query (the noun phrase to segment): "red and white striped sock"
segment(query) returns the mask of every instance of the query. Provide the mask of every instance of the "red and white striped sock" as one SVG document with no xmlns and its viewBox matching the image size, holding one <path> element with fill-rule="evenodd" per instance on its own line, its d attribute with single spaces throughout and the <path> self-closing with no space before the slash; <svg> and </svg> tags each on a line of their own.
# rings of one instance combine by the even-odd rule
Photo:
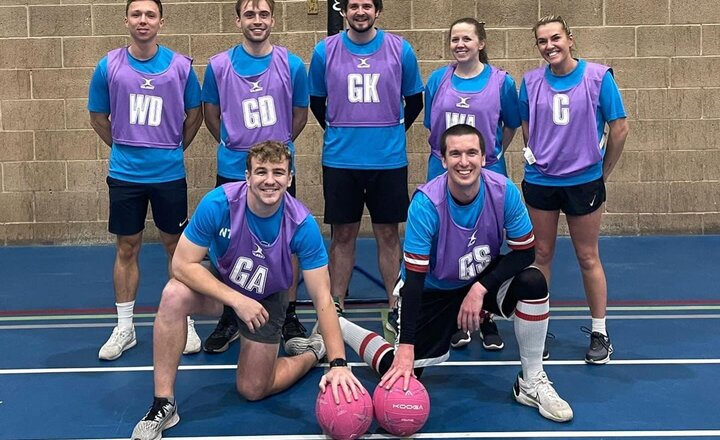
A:
<svg viewBox="0 0 720 440">
<path fill-rule="evenodd" d="M 549 295 L 540 300 L 518 301 L 515 312 L 514 327 L 515 333 L 518 342 L 524 380 L 532 377 L 543 370 L 542 362 L 542 358 L 549 320 Z"/>
<path fill-rule="evenodd" d="M 369 366 L 379 373 L 379 365 L 381 360 L 385 354 L 393 350 L 392 344 L 390 344 L 378 334 L 363 328 L 340 316 L 339 320 L 344 340 Z"/>
</svg>

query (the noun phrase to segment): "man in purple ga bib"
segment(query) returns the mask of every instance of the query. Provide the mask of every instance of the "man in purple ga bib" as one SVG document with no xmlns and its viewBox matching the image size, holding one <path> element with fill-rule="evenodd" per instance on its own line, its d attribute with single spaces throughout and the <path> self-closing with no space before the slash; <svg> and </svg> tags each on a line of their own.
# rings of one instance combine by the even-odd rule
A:
<svg viewBox="0 0 720 440">
<path fill-rule="evenodd" d="M 253 146 L 248 153 L 246 181 L 226 184 L 210 192 L 202 199 L 178 244 L 173 263 L 174 278 L 165 285 L 154 325 L 154 398 L 152 408 L 134 428 L 132 440 L 154 440 L 162 437 L 162 431 L 179 423 L 174 388 L 185 335 L 185 316 L 192 314 L 220 316 L 224 305 L 229 306 L 240 319 L 241 349 L 236 372 L 236 390 L 246 400 L 255 401 L 285 390 L 302 377 L 327 354 L 331 368 L 320 380 L 320 389 L 331 386 L 335 402 L 339 403 L 339 388 L 349 389 L 348 401 L 366 392 L 347 366 L 344 347 L 335 307 L 329 290 L 328 259 L 319 227 L 307 208 L 287 193 L 291 180 L 291 153 L 285 145 L 275 141 L 266 141 Z M 317 312 L 319 332 L 307 338 L 294 338 L 289 357 L 277 357 L 293 274 L 290 261 L 292 253 L 297 255 L 307 290 Z M 210 264 L 202 260 L 208 253 Z"/>
</svg>

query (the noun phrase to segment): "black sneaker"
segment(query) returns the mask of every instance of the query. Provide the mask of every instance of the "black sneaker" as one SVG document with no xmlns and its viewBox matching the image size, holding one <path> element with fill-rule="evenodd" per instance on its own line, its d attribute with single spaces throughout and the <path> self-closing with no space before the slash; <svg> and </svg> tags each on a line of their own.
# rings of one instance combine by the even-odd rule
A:
<svg viewBox="0 0 720 440">
<path fill-rule="evenodd" d="M 483 342 L 483 349 L 490 351 L 496 351 L 504 349 L 504 343 L 498 331 L 497 326 L 493 319 L 491 314 L 488 313 L 480 325 L 480 336 Z"/>
<path fill-rule="evenodd" d="M 176 425 L 179 421 L 179 416 L 177 412 L 177 406 L 165 398 L 159 398 L 155 397 L 151 408 L 145 416 L 135 427 L 131 436 L 132 440 L 154 440 L 161 439 L 163 431 Z"/>
<path fill-rule="evenodd" d="M 282 327 L 282 337 L 285 342 L 297 337 L 303 338 L 307 338 L 307 331 L 306 329 L 299 320 L 297 314 L 294 313 L 286 315 L 285 321 Z"/>
<path fill-rule="evenodd" d="M 385 325 L 386 329 L 393 333 L 393 334 L 397 336 L 399 332 L 399 311 L 397 307 L 392 309 L 388 313 L 388 317 L 387 321 Z"/>
<path fill-rule="evenodd" d="M 605 364 L 610 361 L 610 356 L 613 352 L 613 347 L 609 338 L 610 337 L 598 332 L 594 332 L 585 327 L 581 327 L 582 331 L 590 335 L 590 346 L 585 357 L 585 362 L 589 364 Z"/>
<path fill-rule="evenodd" d="M 459 348 L 465 346 L 471 342 L 471 337 L 469 332 L 466 332 L 459 328 L 453 335 L 451 339 L 451 348 Z"/>
<path fill-rule="evenodd" d="M 221 353 L 226 351 L 231 343 L 239 338 L 240 334 L 237 321 L 237 317 L 231 308 L 226 307 L 215 329 L 205 341 L 204 346 L 204 351 L 208 353 Z M 230 313 L 227 312 L 229 308 Z"/>
</svg>

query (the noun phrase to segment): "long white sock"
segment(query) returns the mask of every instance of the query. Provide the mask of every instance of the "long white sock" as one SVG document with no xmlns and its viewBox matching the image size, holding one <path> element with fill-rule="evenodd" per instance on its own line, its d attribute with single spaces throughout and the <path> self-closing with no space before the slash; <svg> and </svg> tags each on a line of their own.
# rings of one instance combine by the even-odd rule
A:
<svg viewBox="0 0 720 440">
<path fill-rule="evenodd" d="M 549 295 L 543 299 L 530 301 L 518 301 L 515 312 L 514 328 L 519 347 L 523 376 L 524 379 L 528 379 L 534 376 L 543 370 L 542 361 L 542 357 L 548 325 L 549 317 Z"/>
<path fill-rule="evenodd" d="M 393 350 L 392 346 L 378 334 L 363 328 L 340 316 L 339 319 L 344 341 L 372 368 L 379 373 L 379 367 L 380 361 L 386 353 Z"/>
<path fill-rule="evenodd" d="M 598 332 L 606 336 L 607 336 L 606 323 L 606 318 L 604 317 L 602 318 L 591 318 L 592 320 L 592 327 L 591 331 L 594 332 Z"/>
<path fill-rule="evenodd" d="M 120 303 L 116 303 L 118 322 L 118 328 L 127 328 L 132 327 L 133 323 L 133 315 L 135 300 L 130 302 Z"/>
</svg>

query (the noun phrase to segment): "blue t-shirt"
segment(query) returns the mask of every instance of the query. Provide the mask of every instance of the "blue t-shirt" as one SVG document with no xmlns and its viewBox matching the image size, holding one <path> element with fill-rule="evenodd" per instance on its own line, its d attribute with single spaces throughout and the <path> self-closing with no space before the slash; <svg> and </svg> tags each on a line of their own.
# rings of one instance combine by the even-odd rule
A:
<svg viewBox="0 0 720 440">
<path fill-rule="evenodd" d="M 408 213 L 404 244 L 404 253 L 430 256 L 430 267 L 434 266 L 440 223 L 439 215 L 435 206 L 425 193 L 416 191 L 411 201 Z M 502 221 L 507 239 L 517 239 L 530 233 L 533 228 L 519 189 L 507 178 L 504 206 L 504 217 Z M 458 225 L 465 228 L 472 228 L 483 210 L 486 186 L 482 179 L 480 190 L 474 201 L 467 205 L 459 205 L 448 192 L 448 204 L 453 221 Z M 453 289 L 469 283 L 465 281 L 444 281 L 436 279 L 429 271 L 425 279 L 425 288 L 434 289 Z"/>
<path fill-rule="evenodd" d="M 626 117 L 626 114 L 619 89 L 611 72 L 609 70 L 602 79 L 598 105 L 596 112 L 598 139 L 602 139 L 606 123 Z M 572 186 L 587 183 L 601 178 L 603 163 L 601 161 L 578 174 L 567 177 L 554 177 L 545 175 L 526 163 L 524 179 L 531 184 L 550 186 Z M 566 90 L 576 86 L 582 81 L 587 61 L 580 59 L 575 69 L 566 75 L 556 75 L 552 73 L 549 64 L 546 68 L 544 77 L 551 87 L 558 90 Z M 519 97 L 520 105 L 520 115 L 523 121 L 529 121 L 529 102 L 524 79 L 521 84 Z M 603 156 L 606 150 L 602 148 Z"/>
<path fill-rule="evenodd" d="M 182 148 L 172 149 L 138 147 L 113 143 L 109 158 L 109 176 L 120 180 L 137 183 L 159 183 L 185 178 L 185 172 Z M 107 114 L 111 113 L 109 88 L 107 77 L 107 55 L 98 62 L 90 83 L 87 108 L 91 112 Z M 128 53 L 129 64 L 134 69 L 140 72 L 155 74 L 160 73 L 168 69 L 175 53 L 165 46 L 159 45 L 156 54 L 150 59 L 143 61 L 134 58 Z M 190 70 L 184 94 L 184 105 L 186 111 L 200 106 L 200 85 L 194 70 Z"/>
<path fill-rule="evenodd" d="M 502 150 L 503 127 L 517 129 L 521 124 L 517 91 L 514 79 L 507 73 L 500 94 L 500 118 L 497 123 L 495 150 L 498 161 L 487 169 L 507 175 L 505 160 L 501 154 Z M 491 75 L 490 65 L 485 65 L 484 71 L 472 78 L 461 78 L 456 75 L 451 76 L 451 85 L 458 91 L 468 93 L 479 93 L 486 87 Z M 425 87 L 425 106 L 424 127 L 431 129 L 432 103 L 436 93 L 449 66 L 444 66 L 434 71 L 430 76 Z M 445 172 L 440 159 L 429 155 L 427 181 Z"/>
<path fill-rule="evenodd" d="M 406 151 L 406 138 L 404 124 L 394 126 L 384 127 L 327 127 L 324 134 L 324 141 L 322 163 L 326 166 L 337 168 L 362 169 L 394 169 L 408 165 Z M 404 40 L 402 55 L 402 77 L 401 92 L 402 96 L 411 96 L 422 92 L 423 86 L 416 56 L 409 43 Z M 325 77 L 326 63 L 326 45 L 323 39 L 314 49 L 309 71 L 310 96 L 327 97 L 327 90 Z M 378 28 L 376 37 L 366 44 L 357 44 L 351 41 L 346 32 L 342 34 L 343 45 L 353 54 L 362 55 L 375 53 L 383 43 L 385 33 Z M 372 154 L 368 154 L 368 149 L 360 147 L 368 144 L 372 142 Z M 401 105 L 401 119 L 405 116 Z"/>
<path fill-rule="evenodd" d="M 226 138 L 227 134 L 225 127 L 221 119 L 220 134 L 221 141 L 218 147 L 217 156 L 218 175 L 235 180 L 245 180 L 247 152 L 234 151 L 227 148 L 222 140 Z M 230 48 L 230 58 L 234 69 L 237 74 L 243 76 L 250 76 L 259 74 L 268 69 L 272 58 L 272 52 L 264 56 L 256 57 L 248 53 L 241 44 Z M 307 74 L 302 59 L 293 53 L 288 52 L 288 59 L 293 92 L 292 105 L 297 108 L 307 108 L 309 104 L 308 85 Z M 205 73 L 202 91 L 202 101 L 217 106 L 221 106 L 219 93 L 212 65 L 208 64 Z M 295 148 L 293 142 L 289 142 L 289 148 L 294 156 Z M 239 106 L 237 111 L 241 111 L 239 102 L 227 104 Z"/>
<path fill-rule="evenodd" d="M 212 263 L 217 267 L 219 258 L 225 254 L 230 243 L 231 231 L 230 213 L 228 200 L 223 188 L 218 187 L 206 194 L 197 207 L 187 227 L 183 233 L 187 239 L 196 245 L 209 248 L 209 255 Z M 312 270 L 328 264 L 328 257 L 319 226 L 312 215 L 308 215 L 304 221 L 299 225 L 290 243 L 291 252 L 298 256 L 300 268 L 304 270 Z M 261 240 L 268 243 L 273 243 L 279 234 L 284 204 L 271 216 L 266 218 L 259 217 L 254 214 L 246 207 L 246 216 L 247 222 L 253 234 Z"/>
</svg>

